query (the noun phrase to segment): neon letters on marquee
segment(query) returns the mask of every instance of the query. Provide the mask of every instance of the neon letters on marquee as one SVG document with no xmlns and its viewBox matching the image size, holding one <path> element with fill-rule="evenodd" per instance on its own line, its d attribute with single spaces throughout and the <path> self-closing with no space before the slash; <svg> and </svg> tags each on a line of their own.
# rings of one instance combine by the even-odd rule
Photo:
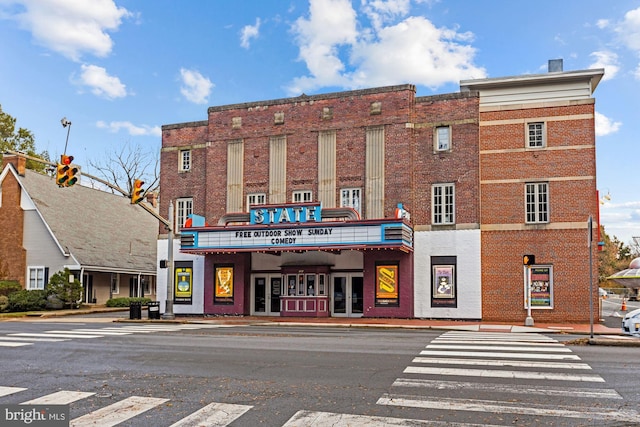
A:
<svg viewBox="0 0 640 427">
<path fill-rule="evenodd" d="M 321 204 L 301 204 L 303 205 L 269 206 L 252 207 L 250 210 L 250 224 L 263 224 L 261 225 L 272 224 L 300 223 L 309 222 L 319 222 L 322 220 L 321 213 Z"/>
</svg>

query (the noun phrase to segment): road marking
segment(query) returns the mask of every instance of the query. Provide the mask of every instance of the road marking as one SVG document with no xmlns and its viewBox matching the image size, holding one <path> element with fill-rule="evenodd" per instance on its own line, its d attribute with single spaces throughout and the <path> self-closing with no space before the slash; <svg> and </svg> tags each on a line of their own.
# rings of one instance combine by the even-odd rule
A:
<svg viewBox="0 0 640 427">
<path fill-rule="evenodd" d="M 170 426 L 171 427 L 196 427 L 200 426 L 215 427 L 222 427 L 226 426 L 252 408 L 252 406 L 234 404 L 212 403 L 197 411 Z"/>
<path fill-rule="evenodd" d="M 125 332 L 107 331 L 103 329 L 75 329 L 72 331 L 80 333 L 98 333 L 101 335 L 108 335 L 119 336 L 130 335 L 133 333 L 129 332 Z"/>
<path fill-rule="evenodd" d="M 532 352 L 542 352 L 546 351 L 551 352 L 570 352 L 572 350 L 563 346 L 555 348 L 542 348 L 530 346 L 526 347 L 497 346 L 477 345 L 450 345 L 430 344 L 425 347 L 428 349 L 441 349 L 464 350 L 496 350 L 509 351 Z"/>
<path fill-rule="evenodd" d="M 402 372 L 407 373 L 429 375 L 440 375 L 455 376 L 474 377 L 497 378 L 523 379 L 544 380 L 572 381 L 581 382 L 606 382 L 600 375 L 580 375 L 560 373 L 554 373 L 523 371 L 497 370 L 458 369 L 454 368 L 445 368 L 415 367 L 409 366 Z"/>
<path fill-rule="evenodd" d="M 75 330 L 55 330 L 45 331 L 45 333 L 50 334 L 74 334 L 81 335 L 81 337 L 88 335 L 97 335 L 101 336 L 110 335 L 125 335 L 126 333 L 107 332 L 93 331 L 86 331 L 74 329 Z"/>
<path fill-rule="evenodd" d="M 19 347 L 24 346 L 31 345 L 34 343 L 26 342 L 0 342 L 0 347 Z"/>
<path fill-rule="evenodd" d="M 450 422 L 397 418 L 374 416 L 370 416 L 351 414 L 345 414 L 324 412 L 298 411 L 281 427 L 297 427 L 301 426 L 310 427 L 342 427 L 365 426 L 369 427 L 414 426 L 449 427 L 481 427 L 488 426 L 484 424 L 454 423 Z M 491 424 L 491 427 L 507 427 L 498 425 Z"/>
<path fill-rule="evenodd" d="M 43 337 L 66 338 L 96 338 L 103 337 L 100 335 L 83 335 L 66 333 L 62 334 L 62 333 L 51 334 L 47 333 L 15 333 L 13 334 L 9 334 L 9 336 L 32 337 Z"/>
<path fill-rule="evenodd" d="M 525 344 L 530 347 L 537 347 L 552 348 L 565 347 L 564 344 L 559 343 L 555 342 L 529 342 L 517 341 L 495 340 L 486 340 L 464 339 L 466 340 L 458 339 L 438 339 L 431 340 L 431 344 L 467 344 L 492 345 L 517 346 L 521 346 Z"/>
<path fill-rule="evenodd" d="M 27 388 L 15 387 L 0 386 L 0 397 L 3 397 L 12 394 L 27 390 Z"/>
<path fill-rule="evenodd" d="M 615 408 L 604 410 L 600 408 L 586 407 L 577 408 L 556 406 L 552 407 L 530 403 L 523 405 L 521 401 L 512 403 L 483 400 L 444 398 L 439 398 L 435 400 L 422 399 L 415 396 L 385 395 L 376 402 L 381 405 L 399 406 L 450 411 L 463 411 L 486 412 L 501 414 L 507 413 L 523 415 L 572 418 L 593 419 L 638 424 L 640 420 L 640 413 L 634 410 Z"/>
<path fill-rule="evenodd" d="M 170 399 L 146 397 L 132 396 L 123 400 L 75 419 L 71 420 L 70 427 L 81 427 L 90 426 L 109 427 L 114 426 L 164 403 Z"/>
<path fill-rule="evenodd" d="M 479 392 L 498 392 L 512 394 L 521 394 L 530 395 L 532 394 L 550 396 L 563 396 L 561 397 L 573 396 L 579 398 L 612 399 L 624 399 L 615 389 L 603 389 L 568 387 L 557 387 L 546 385 L 547 384 L 538 387 L 526 385 L 494 384 L 489 384 L 469 382 L 417 379 L 412 379 L 398 378 L 391 386 L 404 387 L 423 388 L 441 390 L 475 390 Z"/>
<path fill-rule="evenodd" d="M 518 342 L 529 342 L 552 343 L 557 343 L 558 341 L 552 338 L 540 335 L 533 336 L 529 335 L 524 335 L 500 334 L 492 335 L 488 336 L 477 333 L 461 334 L 452 334 L 446 333 L 436 338 L 436 340 L 446 340 L 469 339 L 480 341 L 493 340 L 497 341 Z"/>
<path fill-rule="evenodd" d="M 24 404 L 40 404 L 44 405 L 53 404 L 65 405 L 86 398 L 95 394 L 96 393 L 91 392 L 69 391 L 65 391 L 63 390 L 46 395 L 39 398 L 34 399 L 21 403 Z"/>
<path fill-rule="evenodd" d="M 68 341 L 68 339 L 58 338 L 28 338 L 4 336 L 0 336 L 0 341 L 18 341 L 41 342 L 59 342 Z"/>
<path fill-rule="evenodd" d="M 494 366 L 505 366 L 518 367 L 541 368 L 569 369 L 582 370 L 591 370 L 592 368 L 588 364 L 584 363 L 551 362 L 547 361 L 542 362 L 532 361 L 499 360 L 479 359 L 467 359 L 445 358 L 435 358 L 417 357 L 413 359 L 413 363 L 436 364 L 459 365 L 471 365 Z"/>
<path fill-rule="evenodd" d="M 524 359 L 564 360 L 581 360 L 579 356 L 574 354 L 554 354 L 512 353 L 490 352 L 473 352 L 451 351 L 442 351 L 426 350 L 420 352 L 420 355 L 429 356 L 435 356 L 478 357 L 501 358 Z"/>
</svg>

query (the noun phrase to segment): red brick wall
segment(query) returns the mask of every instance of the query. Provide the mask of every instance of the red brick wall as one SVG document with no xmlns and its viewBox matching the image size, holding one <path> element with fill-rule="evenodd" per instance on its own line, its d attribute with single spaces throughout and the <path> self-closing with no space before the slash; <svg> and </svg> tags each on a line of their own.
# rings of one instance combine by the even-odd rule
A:
<svg viewBox="0 0 640 427">
<path fill-rule="evenodd" d="M 481 113 L 482 121 L 521 119 L 534 122 L 538 118 L 554 117 L 561 120 L 546 122 L 547 149 L 525 150 L 525 123 L 480 127 L 481 150 L 509 150 L 505 152 L 486 152 L 480 154 L 481 194 L 481 220 L 485 228 L 482 233 L 483 320 L 510 321 L 527 317 L 524 307 L 524 281 L 522 259 L 523 254 L 536 255 L 536 264 L 552 265 L 554 275 L 553 298 L 555 307 L 551 310 L 532 310 L 535 322 L 589 322 L 589 255 L 587 245 L 587 222 L 590 214 L 596 219 L 597 206 L 595 180 L 595 139 L 593 118 L 582 118 L 575 115 L 594 115 L 594 104 L 588 103 L 582 105 L 488 112 Z M 549 182 L 549 224 L 525 225 L 525 182 L 540 181 Z M 597 263 L 593 261 L 593 277 L 597 279 Z M 597 283 L 592 297 L 597 308 Z"/>
<path fill-rule="evenodd" d="M 24 213 L 20 206 L 21 189 L 18 182 L 12 173 L 6 175 L 2 185 L 2 203 L 0 207 L 0 247 L 0 280 L 11 280 L 18 281 L 25 288 L 26 268 L 26 251 L 23 247 Z M 16 164 L 12 160 L 11 164 Z"/>
</svg>

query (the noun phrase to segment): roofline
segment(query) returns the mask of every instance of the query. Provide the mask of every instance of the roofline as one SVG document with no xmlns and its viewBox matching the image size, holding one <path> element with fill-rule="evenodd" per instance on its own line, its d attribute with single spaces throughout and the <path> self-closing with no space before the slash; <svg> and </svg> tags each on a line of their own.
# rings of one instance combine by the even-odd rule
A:
<svg viewBox="0 0 640 427">
<path fill-rule="evenodd" d="M 605 71 L 602 67 L 596 69 L 592 69 L 562 72 L 552 72 L 540 74 L 531 74 L 493 78 L 462 80 L 460 82 L 461 91 L 489 89 L 507 86 L 525 85 L 582 80 L 589 80 L 591 84 L 591 92 L 594 92 L 597 86 L 603 77 Z"/>
</svg>

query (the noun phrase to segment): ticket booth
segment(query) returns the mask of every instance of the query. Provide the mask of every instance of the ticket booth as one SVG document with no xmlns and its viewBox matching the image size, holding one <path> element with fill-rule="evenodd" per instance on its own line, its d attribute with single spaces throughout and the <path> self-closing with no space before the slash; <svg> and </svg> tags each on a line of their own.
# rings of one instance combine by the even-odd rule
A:
<svg viewBox="0 0 640 427">
<path fill-rule="evenodd" d="M 303 267 L 290 267 L 282 268 L 282 274 L 286 288 L 280 298 L 280 315 L 294 317 L 329 317 L 329 288 L 328 284 L 329 270 L 329 266 L 305 266 Z"/>
</svg>

